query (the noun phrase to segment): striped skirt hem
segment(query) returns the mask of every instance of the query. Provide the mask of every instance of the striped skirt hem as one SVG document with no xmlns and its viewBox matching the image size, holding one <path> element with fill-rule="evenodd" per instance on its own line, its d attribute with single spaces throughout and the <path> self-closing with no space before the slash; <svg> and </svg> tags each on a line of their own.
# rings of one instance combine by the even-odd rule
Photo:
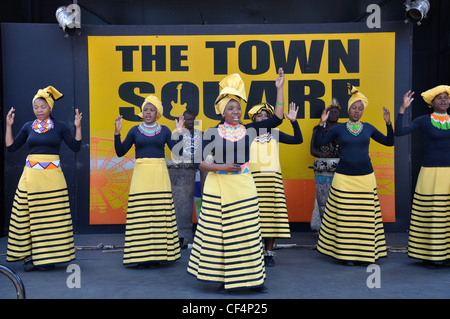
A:
<svg viewBox="0 0 450 319">
<path fill-rule="evenodd" d="M 181 257 L 174 204 L 172 194 L 170 180 L 164 159 L 137 159 L 134 170 L 129 193 L 126 223 L 123 261 L 123 265 L 130 266 L 154 262 L 175 261 Z M 152 177 L 154 182 L 149 182 L 148 177 Z"/>
<path fill-rule="evenodd" d="M 263 238 L 291 238 L 290 229 L 287 209 L 283 184 L 282 175 L 280 172 L 269 173 L 261 172 L 252 172 L 252 173 L 257 190 L 260 214 L 260 218 L 261 234 Z"/>
<path fill-rule="evenodd" d="M 319 234 L 319 238 L 317 246 L 318 251 L 324 254 L 343 261 L 366 262 L 376 262 L 379 258 L 387 256 L 387 252 L 380 206 L 378 198 L 375 178 L 374 173 L 360 176 L 351 176 L 336 173 L 332 185 L 327 202 Z"/>
<path fill-rule="evenodd" d="M 199 280 L 224 283 L 225 289 L 236 289 L 262 286 L 265 278 L 264 260 L 259 220 L 258 199 L 256 195 L 256 188 L 250 173 L 235 175 L 222 175 L 210 173 L 205 182 L 204 193 L 202 199 L 202 208 L 195 235 L 187 270 L 191 274 Z"/>
<path fill-rule="evenodd" d="M 52 169 L 37 169 L 25 166 L 17 187 L 13 202 L 10 220 L 7 249 L 7 261 L 11 262 L 23 260 L 31 257 L 34 265 L 39 266 L 68 262 L 75 259 L 75 253 L 72 222 L 68 192 L 66 183 L 61 167 L 52 167 Z M 59 161 L 59 155 L 29 155 L 27 159 L 34 163 Z"/>
<path fill-rule="evenodd" d="M 408 246 L 408 256 L 412 258 L 438 262 L 450 259 L 450 167 L 421 167 L 417 182 L 412 204 L 410 224 Z"/>
</svg>

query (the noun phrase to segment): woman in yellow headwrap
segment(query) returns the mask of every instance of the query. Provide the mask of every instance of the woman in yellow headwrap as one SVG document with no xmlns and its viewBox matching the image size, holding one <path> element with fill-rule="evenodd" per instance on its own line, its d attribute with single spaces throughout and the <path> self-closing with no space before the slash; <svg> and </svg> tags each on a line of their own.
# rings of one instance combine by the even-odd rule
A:
<svg viewBox="0 0 450 319">
<path fill-rule="evenodd" d="M 321 133 L 328 116 L 328 107 L 323 111 L 314 143 L 317 148 L 336 139 L 341 148 L 341 157 L 336 169 L 321 225 L 317 247 L 318 251 L 341 261 L 348 265 L 372 263 L 387 255 L 383 224 L 377 192 L 377 185 L 369 154 L 370 139 L 387 146 L 394 146 L 394 136 L 390 118 L 389 110 L 383 107 L 384 114 L 387 130 L 387 137 L 369 123 L 359 121 L 368 105 L 368 99 L 355 88 L 349 85 L 349 92 L 351 96 L 348 103 L 349 119 L 346 123 L 340 123 L 323 135 Z"/>
<path fill-rule="evenodd" d="M 272 130 L 270 129 L 260 133 L 251 144 L 250 153 L 250 168 L 257 188 L 259 204 L 261 232 L 265 247 L 264 253 L 265 257 L 265 266 L 270 267 L 275 266 L 273 249 L 275 238 L 290 238 L 290 230 L 279 156 L 279 143 L 292 144 L 301 144 L 303 140 L 300 128 L 297 121 L 297 116 L 298 108 L 294 103 L 290 103 L 289 108 L 289 113 L 284 113 L 291 124 L 294 132 L 293 136 L 284 133 L 276 129 Z M 273 110 L 273 106 L 267 103 L 262 103 L 252 107 L 248 113 L 251 120 L 255 122 L 263 121 L 274 115 Z M 277 100 L 284 100 L 284 93 L 282 89 L 277 92 L 282 95 Z"/>
<path fill-rule="evenodd" d="M 216 112 L 222 115 L 223 119 L 221 123 L 215 127 L 207 129 L 203 136 L 203 155 L 201 163 L 196 163 L 200 169 L 209 172 L 206 179 L 202 199 L 202 206 L 187 271 L 200 280 L 220 282 L 219 292 L 227 292 L 233 289 L 252 288 L 259 292 L 266 292 L 268 288 L 264 287 L 265 273 L 264 260 L 259 219 L 258 198 L 255 184 L 249 168 L 250 144 L 257 135 L 257 130 L 261 128 L 273 128 L 281 124 L 283 116 L 283 107 L 280 101 L 276 104 L 273 117 L 261 122 L 254 122 L 244 125 L 240 123 L 242 113 L 241 104 L 246 101 L 246 96 L 244 83 L 238 74 L 230 74 L 219 83 L 221 90 L 216 100 Z M 284 74 L 281 68 L 276 81 L 276 86 L 279 91 L 284 83 Z"/>
<path fill-rule="evenodd" d="M 175 261 L 180 258 L 180 246 L 178 236 L 176 218 L 170 181 L 165 159 L 165 145 L 172 149 L 182 136 L 172 140 L 172 133 L 169 128 L 156 122 L 163 115 L 163 105 L 155 95 L 150 95 L 144 101 L 141 107 L 142 111 L 139 115 L 144 122 L 131 128 L 122 143 L 120 133 L 122 126 L 122 116 L 118 116 L 115 121 L 114 145 L 117 156 L 123 156 L 135 145 L 136 160 L 129 192 L 123 261 L 124 266 L 137 266 L 141 267 L 156 266 L 161 262 Z M 176 124 L 177 131 L 181 132 L 185 121 L 181 114 Z"/>
<path fill-rule="evenodd" d="M 425 266 L 436 267 L 438 263 L 450 260 L 450 226 L 448 222 L 450 217 L 450 119 L 447 112 L 449 107 L 450 86 L 441 85 L 421 93 L 422 97 L 433 113 L 418 117 L 404 128 L 403 123 L 404 112 L 412 104 L 414 92 L 408 91 L 403 98 L 403 103 L 400 108 L 396 123 L 395 135 L 400 136 L 408 134 L 416 130 L 421 130 L 424 148 L 424 156 L 417 181 L 412 204 L 409 234 L 408 253 L 410 257 L 422 260 Z"/>
<path fill-rule="evenodd" d="M 17 135 L 13 138 L 12 129 L 15 115 L 12 107 L 6 116 L 6 127 L 5 142 L 8 152 L 14 152 L 24 144 L 28 144 L 28 154 L 25 166 L 17 188 L 12 209 L 9 231 L 7 254 L 7 261 L 23 261 L 25 271 L 30 271 L 38 268 L 44 270 L 53 268 L 55 264 L 72 261 L 75 257 L 72 223 L 67 185 L 61 168 L 59 154 L 60 146 L 63 140 L 73 152 L 79 152 L 81 145 L 81 124 L 82 114 L 75 110 L 75 138 L 67 125 L 63 122 L 54 120 L 51 114 L 55 101 L 63 95 L 53 87 L 49 86 L 38 91 L 31 102 L 36 120 L 25 123 Z"/>
</svg>

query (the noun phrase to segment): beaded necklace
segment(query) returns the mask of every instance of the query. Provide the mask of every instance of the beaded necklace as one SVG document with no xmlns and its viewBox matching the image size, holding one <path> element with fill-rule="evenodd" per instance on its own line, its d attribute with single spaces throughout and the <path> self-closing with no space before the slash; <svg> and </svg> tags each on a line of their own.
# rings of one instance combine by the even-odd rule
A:
<svg viewBox="0 0 450 319">
<path fill-rule="evenodd" d="M 446 113 L 439 113 L 435 112 L 430 115 L 431 120 L 431 124 L 435 127 L 442 130 L 446 130 L 450 129 L 450 118 L 448 114 Z"/>
<path fill-rule="evenodd" d="M 52 119 L 50 118 L 49 118 L 46 120 L 41 121 L 37 119 L 35 120 L 34 121 L 31 126 L 35 132 L 39 133 L 39 134 L 48 132 L 50 130 L 54 128 L 54 123 Z"/>
<path fill-rule="evenodd" d="M 259 136 L 255 138 L 255 141 L 260 143 L 262 144 L 268 142 L 270 142 L 273 137 L 273 135 L 269 132 L 266 133 L 261 135 L 259 135 Z"/>
<path fill-rule="evenodd" d="M 219 125 L 218 128 L 218 132 L 219 136 L 227 140 L 232 142 L 236 142 L 240 140 L 244 137 L 246 133 L 246 129 L 244 125 L 240 124 L 236 125 L 231 125 L 225 122 L 225 123 Z"/>
<path fill-rule="evenodd" d="M 138 126 L 139 131 L 144 135 L 149 137 L 154 136 L 160 133 L 162 128 L 162 127 L 160 124 L 156 123 L 150 124 L 150 125 L 143 123 Z"/>
<path fill-rule="evenodd" d="M 353 122 L 349 120 L 346 124 L 347 129 L 352 135 L 357 136 L 360 134 L 363 128 L 363 123 L 359 121 L 357 122 Z"/>
</svg>

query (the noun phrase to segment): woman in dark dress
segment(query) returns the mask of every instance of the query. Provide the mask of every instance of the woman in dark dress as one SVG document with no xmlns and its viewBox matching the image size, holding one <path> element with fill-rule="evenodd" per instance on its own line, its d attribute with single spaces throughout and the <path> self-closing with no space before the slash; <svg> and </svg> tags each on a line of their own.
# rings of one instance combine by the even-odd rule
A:
<svg viewBox="0 0 450 319">
<path fill-rule="evenodd" d="M 303 139 L 297 119 L 298 108 L 294 103 L 290 103 L 289 108 L 289 112 L 285 114 L 292 126 L 294 135 L 289 135 L 276 129 L 275 130 L 269 129 L 261 134 L 252 142 L 250 150 L 250 168 L 257 188 L 259 204 L 261 232 L 264 242 L 265 267 L 271 267 L 275 266 L 274 258 L 275 254 L 273 250 L 274 246 L 275 238 L 291 238 L 290 229 L 282 175 L 280 159 L 279 158 L 279 143 L 290 144 L 301 144 Z M 264 103 L 253 106 L 248 113 L 251 120 L 255 122 L 263 121 L 274 115 L 274 107 L 267 103 Z M 277 100 L 282 100 L 285 98 L 281 96 Z M 283 95 L 283 89 L 279 93 Z"/>
<path fill-rule="evenodd" d="M 14 120 L 14 107 L 9 111 L 6 118 L 5 144 L 9 152 L 15 151 L 25 144 L 29 147 L 25 166 L 17 188 L 12 209 L 9 231 L 7 254 L 7 261 L 18 261 L 23 260 L 25 272 L 37 269 L 45 270 L 53 268 L 55 264 L 69 262 L 75 258 L 72 221 L 67 186 L 61 167 L 59 155 L 61 144 L 63 140 L 72 151 L 79 152 L 81 145 L 81 124 L 82 114 L 75 110 L 75 138 L 67 125 L 63 122 L 54 120 L 51 115 L 55 101 L 63 96 L 55 87 L 50 86 L 38 91 L 32 102 L 35 120 L 25 123 L 17 135 L 13 138 L 12 127 Z"/>
<path fill-rule="evenodd" d="M 387 137 L 369 123 L 360 121 L 364 111 L 368 104 L 367 98 L 353 87 L 349 85 L 349 90 L 351 97 L 348 102 L 349 120 L 345 123 L 338 124 L 323 136 L 321 132 L 328 116 L 327 109 L 322 114 L 318 129 L 315 136 L 315 147 L 319 147 L 337 139 L 341 151 L 339 164 L 336 169 L 321 225 L 317 248 L 319 252 L 337 259 L 349 265 L 356 263 L 374 263 L 380 258 L 387 255 L 383 223 L 377 192 L 377 185 L 369 154 L 369 144 L 371 139 L 387 146 L 394 146 L 394 136 L 390 118 L 389 110 L 383 107 L 387 131 Z"/>
<path fill-rule="evenodd" d="M 143 118 L 144 122 L 131 128 L 123 142 L 121 142 L 120 132 L 122 128 L 122 116 L 117 117 L 115 121 L 115 150 L 118 157 L 124 156 L 134 144 L 136 155 L 136 160 L 129 192 L 123 261 L 124 266 L 138 266 L 142 267 L 157 266 L 161 262 L 171 262 L 180 258 L 180 247 L 170 179 L 165 160 L 165 145 L 172 149 L 178 141 L 182 138 L 181 134 L 172 139 L 172 133 L 167 126 L 160 125 L 157 121 L 163 114 L 163 107 L 157 96 L 149 95 L 142 104 L 142 112 L 138 115 Z M 181 133 L 184 123 L 183 117 L 181 116 L 176 123 L 177 131 Z"/>
<path fill-rule="evenodd" d="M 424 156 L 420 170 L 413 198 L 409 233 L 408 252 L 409 256 L 423 261 L 425 266 L 434 268 L 439 263 L 450 260 L 450 226 L 448 222 L 450 218 L 450 119 L 448 113 L 449 104 L 450 86 L 441 85 L 422 93 L 423 98 L 432 112 L 414 119 L 408 126 L 403 126 L 405 110 L 409 108 L 414 98 L 412 97 L 414 93 L 410 91 L 405 94 L 396 121 L 395 135 L 400 136 L 408 134 L 414 131 L 421 131 L 424 149 Z"/>
<path fill-rule="evenodd" d="M 240 123 L 242 112 L 241 106 L 246 100 L 246 95 L 244 83 L 238 74 L 230 74 L 219 83 L 221 90 L 215 104 L 216 113 L 223 116 L 222 123 L 205 131 L 203 135 L 203 161 L 198 165 L 200 169 L 209 172 L 206 179 L 202 199 L 202 207 L 195 235 L 187 271 L 199 280 L 210 281 L 222 283 L 218 291 L 224 293 L 234 289 L 252 288 L 259 292 L 268 292 L 264 282 L 266 276 L 260 227 L 257 191 L 250 169 L 249 162 L 250 144 L 256 136 L 258 128 L 273 128 L 281 124 L 283 116 L 283 106 L 277 104 L 274 111 L 275 116 L 260 122 L 254 122 L 244 125 Z M 277 89 L 284 84 L 284 74 L 281 68 L 276 81 Z"/>
</svg>

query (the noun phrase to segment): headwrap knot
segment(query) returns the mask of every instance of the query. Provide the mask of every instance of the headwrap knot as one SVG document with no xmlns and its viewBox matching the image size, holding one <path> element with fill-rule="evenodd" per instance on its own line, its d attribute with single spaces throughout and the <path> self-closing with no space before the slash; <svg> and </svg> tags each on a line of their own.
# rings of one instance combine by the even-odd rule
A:
<svg viewBox="0 0 450 319">
<path fill-rule="evenodd" d="M 274 107 L 268 103 L 266 102 L 264 103 L 258 104 L 254 106 L 249 110 L 248 114 L 250 118 L 251 121 L 254 121 L 255 116 L 259 114 L 263 111 L 267 111 L 268 112 L 270 117 L 274 115 Z"/>
<path fill-rule="evenodd" d="M 352 85 L 349 83 L 347 83 L 348 89 L 351 96 L 348 102 L 348 110 L 352 104 L 357 101 L 361 101 L 362 102 L 364 106 L 364 111 L 368 105 L 368 99 Z"/>
<path fill-rule="evenodd" d="M 245 90 L 245 85 L 242 79 L 239 74 L 235 73 L 236 74 L 231 74 L 227 76 L 219 82 L 219 86 L 221 90 L 215 102 L 215 110 L 217 114 L 223 115 L 225 107 L 230 100 L 234 99 L 241 103 L 242 101 L 247 102 L 247 98 Z"/>
<path fill-rule="evenodd" d="M 33 105 L 35 101 L 35 100 L 39 98 L 43 98 L 48 104 L 51 110 L 52 108 L 53 110 L 54 102 L 59 99 L 64 95 L 61 93 L 56 89 L 52 86 L 49 86 L 43 89 L 39 89 L 32 101 Z"/>
</svg>

